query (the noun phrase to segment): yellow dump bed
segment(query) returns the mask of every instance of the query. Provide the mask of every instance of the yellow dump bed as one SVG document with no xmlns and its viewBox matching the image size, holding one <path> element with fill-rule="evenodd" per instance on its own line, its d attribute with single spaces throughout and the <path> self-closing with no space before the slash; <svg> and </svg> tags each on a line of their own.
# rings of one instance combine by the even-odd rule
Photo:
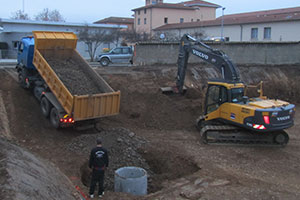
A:
<svg viewBox="0 0 300 200">
<path fill-rule="evenodd" d="M 120 103 L 120 91 L 114 91 L 99 74 L 95 72 L 76 50 L 77 38 L 75 34 L 70 32 L 48 32 L 34 31 L 35 45 L 33 63 L 37 70 L 68 115 L 73 117 L 75 121 L 94 119 L 107 116 L 115 115 L 119 113 Z M 74 79 L 73 73 L 80 73 L 80 77 Z M 94 88 L 90 88 L 87 84 L 84 88 L 79 88 L 87 82 Z M 64 69 L 68 73 L 61 73 Z M 77 89 L 81 89 L 78 92 Z"/>
</svg>

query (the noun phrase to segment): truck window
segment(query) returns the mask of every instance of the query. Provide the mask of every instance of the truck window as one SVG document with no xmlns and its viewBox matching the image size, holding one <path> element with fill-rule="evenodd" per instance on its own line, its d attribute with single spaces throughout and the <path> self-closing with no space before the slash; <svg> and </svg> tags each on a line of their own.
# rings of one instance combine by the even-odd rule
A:
<svg viewBox="0 0 300 200">
<path fill-rule="evenodd" d="M 231 91 L 231 102 L 236 103 L 242 102 L 244 94 L 244 88 L 233 88 Z"/>
<path fill-rule="evenodd" d="M 208 88 L 207 99 L 207 103 L 206 112 L 207 114 L 212 112 L 218 109 L 219 105 L 220 91 L 220 86 L 211 86 Z"/>
<path fill-rule="evenodd" d="M 23 52 L 24 46 L 23 42 L 20 42 L 18 46 L 18 50 L 19 52 Z"/>
<path fill-rule="evenodd" d="M 123 54 L 129 54 L 129 48 L 123 48 Z"/>
<path fill-rule="evenodd" d="M 112 53 L 117 54 L 121 54 L 122 52 L 121 53 L 121 48 L 118 48 L 114 49 Z"/>
<path fill-rule="evenodd" d="M 222 104 L 226 102 L 228 102 L 228 98 L 227 89 L 225 87 L 221 87 L 220 94 L 220 104 Z"/>
</svg>

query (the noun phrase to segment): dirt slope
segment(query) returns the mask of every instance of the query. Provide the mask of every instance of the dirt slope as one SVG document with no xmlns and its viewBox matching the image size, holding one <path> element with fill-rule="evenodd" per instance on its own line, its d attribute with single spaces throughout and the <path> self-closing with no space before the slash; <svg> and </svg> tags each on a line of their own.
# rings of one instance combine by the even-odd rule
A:
<svg viewBox="0 0 300 200">
<path fill-rule="evenodd" d="M 1 190 L 0 197 L 2 199 L 43 199 L 47 200 L 54 199 L 79 199 L 73 193 L 75 192 L 67 178 L 54 166 L 45 160 L 37 158 L 37 157 L 26 150 L 15 145 L 3 138 L 1 138 L 0 143 L 1 148 L 0 151 L 0 157 L 1 161 L 0 164 L 1 168 L 0 173 Z"/>
</svg>

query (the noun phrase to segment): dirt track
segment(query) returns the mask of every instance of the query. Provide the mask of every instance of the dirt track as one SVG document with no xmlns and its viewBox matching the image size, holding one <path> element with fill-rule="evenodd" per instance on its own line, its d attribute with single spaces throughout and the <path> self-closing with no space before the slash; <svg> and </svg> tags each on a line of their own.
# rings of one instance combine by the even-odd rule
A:
<svg viewBox="0 0 300 200">
<path fill-rule="evenodd" d="M 290 137 L 290 143 L 284 148 L 229 146 L 213 146 L 201 144 L 198 132 L 194 126 L 194 121 L 201 113 L 201 109 L 203 93 L 202 86 L 208 79 L 218 75 L 208 67 L 205 71 L 196 67 L 189 70 L 186 83 L 195 87 L 185 96 L 176 96 L 170 97 L 163 95 L 158 91 L 158 87 L 173 84 L 176 67 L 167 67 L 129 68 L 102 68 L 98 70 L 114 89 L 122 91 L 121 115 L 103 119 L 99 125 L 106 131 L 116 128 L 124 128 L 128 129 L 147 142 L 137 151 L 148 163 L 153 173 L 150 192 L 157 191 L 149 195 L 144 199 L 300 199 L 300 193 L 300 138 L 299 134 L 300 123 L 299 119 L 300 113 L 296 112 L 296 123 L 294 127 L 288 130 Z M 89 156 L 84 153 L 74 152 L 67 147 L 80 137 L 98 134 L 94 129 L 80 132 L 68 129 L 58 131 L 53 129 L 47 119 L 43 118 L 38 103 L 30 93 L 21 89 L 13 79 L 4 71 L 0 71 L 0 89 L 6 109 L 10 126 L 10 131 L 17 143 L 56 165 L 70 178 L 74 185 L 79 185 L 86 193 L 87 189 L 81 182 L 80 168 Z M 294 66 L 292 74 L 290 69 L 282 68 L 276 68 L 272 74 L 268 73 L 270 68 L 242 68 L 241 72 L 248 82 L 254 82 L 263 78 L 269 83 L 275 77 L 288 78 L 284 83 L 288 84 L 291 78 L 296 81 L 300 73 L 299 66 Z M 286 91 L 290 93 L 288 100 L 293 100 L 299 95 L 299 90 L 292 92 L 283 85 L 274 88 L 268 87 L 265 93 L 277 91 Z M 104 199 L 136 199 L 129 196 L 112 192 L 107 192 Z M 91 149 L 93 144 L 83 142 L 78 144 L 81 149 Z M 260 74 L 250 77 L 259 70 Z M 275 94 L 281 98 L 282 92 Z M 111 136 L 107 140 L 118 139 Z M 110 166 L 112 171 L 117 166 Z M 289 84 L 290 88 L 296 86 Z M 271 74 L 266 78 L 265 74 Z"/>
</svg>

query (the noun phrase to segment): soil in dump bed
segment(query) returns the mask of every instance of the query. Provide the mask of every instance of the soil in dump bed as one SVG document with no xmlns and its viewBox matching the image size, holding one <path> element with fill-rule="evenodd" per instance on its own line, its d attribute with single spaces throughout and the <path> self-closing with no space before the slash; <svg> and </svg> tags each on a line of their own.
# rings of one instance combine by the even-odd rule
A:
<svg viewBox="0 0 300 200">
<path fill-rule="evenodd" d="M 46 59 L 48 63 L 55 72 L 60 79 L 68 89 L 72 95 L 81 95 L 94 94 L 103 93 L 100 88 L 87 73 L 85 73 L 79 63 L 76 62 L 76 60 L 71 58 L 65 59 L 56 58 L 56 57 L 45 56 L 45 60 Z"/>
</svg>

